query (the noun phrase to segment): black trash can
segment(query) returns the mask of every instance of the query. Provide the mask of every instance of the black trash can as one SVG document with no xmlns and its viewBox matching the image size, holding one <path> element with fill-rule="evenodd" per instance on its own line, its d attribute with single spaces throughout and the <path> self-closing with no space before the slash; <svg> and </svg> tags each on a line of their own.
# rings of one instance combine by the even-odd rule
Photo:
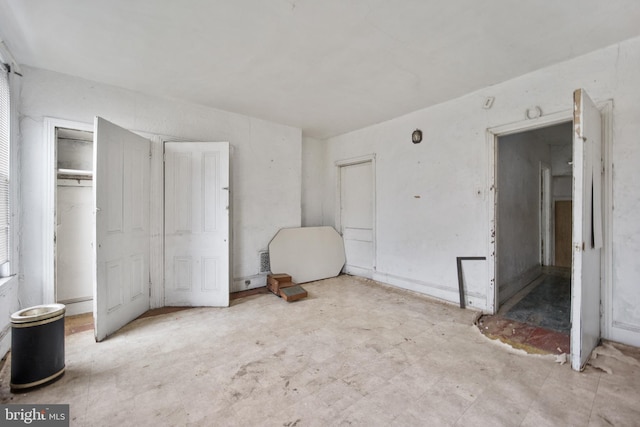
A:
<svg viewBox="0 0 640 427">
<path fill-rule="evenodd" d="M 11 315 L 12 332 L 11 363 L 11 390 L 22 390 L 38 386 L 55 380 L 64 374 L 65 366 L 64 343 L 65 336 L 64 323 L 65 306 L 61 304 L 51 304 L 31 307 L 19 311 Z"/>
</svg>

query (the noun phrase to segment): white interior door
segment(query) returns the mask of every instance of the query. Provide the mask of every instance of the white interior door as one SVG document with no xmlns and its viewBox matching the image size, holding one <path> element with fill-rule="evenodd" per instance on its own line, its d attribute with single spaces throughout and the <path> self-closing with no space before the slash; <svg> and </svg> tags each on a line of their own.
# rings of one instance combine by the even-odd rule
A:
<svg viewBox="0 0 640 427">
<path fill-rule="evenodd" d="M 374 208 L 373 165 L 372 161 L 340 166 L 340 223 L 345 247 L 346 261 L 344 271 L 347 273 L 371 278 L 374 270 Z"/>
<path fill-rule="evenodd" d="M 602 205 L 601 201 L 602 163 L 602 122 L 600 112 L 584 90 L 580 89 L 574 92 L 573 183 L 572 275 L 571 304 L 571 363 L 574 370 L 581 370 L 600 339 L 601 256 L 602 238 Z"/>
<path fill-rule="evenodd" d="M 94 127 L 94 190 L 96 217 L 94 247 L 96 263 L 95 295 L 94 304 L 95 334 L 96 340 L 100 341 L 149 309 L 150 208 L 149 174 L 150 162 L 150 141 L 96 116 Z"/>
<path fill-rule="evenodd" d="M 230 272 L 229 205 L 229 143 L 185 142 L 166 142 L 165 147 L 165 306 L 220 306 L 225 307 L 229 305 Z"/>
</svg>

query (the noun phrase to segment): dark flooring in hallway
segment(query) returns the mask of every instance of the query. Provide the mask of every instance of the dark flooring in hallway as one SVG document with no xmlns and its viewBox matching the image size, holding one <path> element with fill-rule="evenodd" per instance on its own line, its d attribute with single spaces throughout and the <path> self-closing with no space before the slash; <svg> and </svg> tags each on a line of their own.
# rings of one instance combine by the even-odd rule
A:
<svg viewBox="0 0 640 427">
<path fill-rule="evenodd" d="M 566 334 L 570 334 L 570 311 L 571 283 L 570 278 L 560 274 L 553 274 L 545 273 L 541 279 L 539 284 L 506 312 L 503 316 L 509 319 L 530 325 L 537 326 Z"/>
<path fill-rule="evenodd" d="M 497 315 L 493 316 L 484 316 L 478 321 L 478 326 L 482 333 L 491 338 L 500 340 L 516 348 L 523 349 L 530 353 L 557 354 L 570 352 L 570 316 L 571 284 L 570 271 L 564 268 L 546 267 L 541 275 L 530 284 L 512 298 L 503 304 Z"/>
</svg>

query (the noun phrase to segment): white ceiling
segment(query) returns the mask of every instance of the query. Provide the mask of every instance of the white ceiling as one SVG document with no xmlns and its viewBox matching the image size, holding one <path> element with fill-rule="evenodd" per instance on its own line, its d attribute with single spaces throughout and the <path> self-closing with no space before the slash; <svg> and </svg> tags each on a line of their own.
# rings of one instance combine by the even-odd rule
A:
<svg viewBox="0 0 640 427">
<path fill-rule="evenodd" d="M 324 138 L 384 121 L 621 41 L 640 35 L 640 0 L 481 0 L 91 0 L 0 0 L 0 35 L 21 64 L 57 71 L 138 91 L 198 103 L 302 128 L 306 135 Z"/>
</svg>

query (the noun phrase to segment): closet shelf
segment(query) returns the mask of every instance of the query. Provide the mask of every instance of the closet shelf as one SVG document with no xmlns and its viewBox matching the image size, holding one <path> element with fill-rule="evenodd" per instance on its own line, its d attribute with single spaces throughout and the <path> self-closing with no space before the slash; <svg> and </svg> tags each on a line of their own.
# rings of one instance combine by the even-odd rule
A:
<svg viewBox="0 0 640 427">
<path fill-rule="evenodd" d="M 89 170 L 65 169 L 61 168 L 57 170 L 57 179 L 65 179 L 86 180 L 92 180 L 93 175 L 93 171 Z"/>
</svg>

